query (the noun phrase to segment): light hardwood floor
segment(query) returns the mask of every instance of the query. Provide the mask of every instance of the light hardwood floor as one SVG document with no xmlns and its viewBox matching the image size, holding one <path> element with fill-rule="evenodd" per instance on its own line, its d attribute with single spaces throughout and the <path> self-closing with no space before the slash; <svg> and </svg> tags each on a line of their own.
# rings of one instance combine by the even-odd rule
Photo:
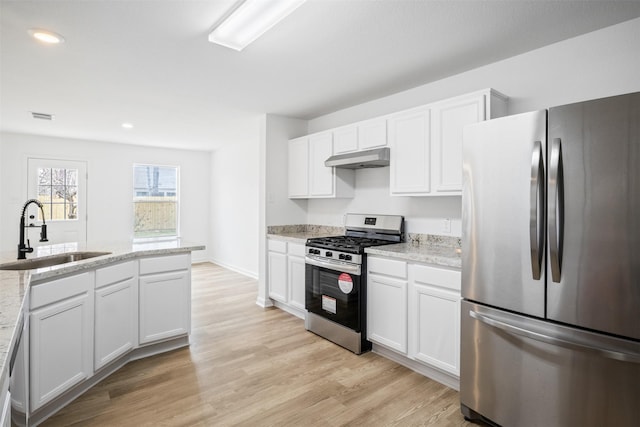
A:
<svg viewBox="0 0 640 427">
<path fill-rule="evenodd" d="M 277 308 L 263 309 L 255 304 L 257 293 L 257 281 L 206 262 L 193 267 L 193 291 L 192 334 L 190 347 L 131 363 L 104 380 L 46 422 L 43 426 L 317 426 L 469 426 L 460 413 L 457 392 L 371 352 L 357 356 L 305 330 L 303 321 Z"/>
</svg>

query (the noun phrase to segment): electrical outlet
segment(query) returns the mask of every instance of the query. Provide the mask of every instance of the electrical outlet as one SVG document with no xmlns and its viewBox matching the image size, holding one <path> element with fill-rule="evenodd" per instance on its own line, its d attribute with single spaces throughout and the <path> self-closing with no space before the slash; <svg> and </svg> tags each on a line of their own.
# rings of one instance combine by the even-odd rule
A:
<svg viewBox="0 0 640 427">
<path fill-rule="evenodd" d="M 451 233 L 451 221 L 449 218 L 445 218 L 443 221 L 443 232 L 446 233 Z"/>
</svg>

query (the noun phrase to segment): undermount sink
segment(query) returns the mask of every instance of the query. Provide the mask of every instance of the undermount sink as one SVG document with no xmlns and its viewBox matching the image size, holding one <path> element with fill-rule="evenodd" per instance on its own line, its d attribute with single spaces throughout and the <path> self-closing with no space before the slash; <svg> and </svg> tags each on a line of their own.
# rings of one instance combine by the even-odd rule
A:
<svg viewBox="0 0 640 427">
<path fill-rule="evenodd" d="M 20 260 L 4 264 L 0 264 L 0 270 L 26 270 L 42 268 L 54 266 L 78 261 L 101 256 L 110 254 L 112 252 L 75 252 L 71 253 L 68 253 L 32 259 Z"/>
</svg>

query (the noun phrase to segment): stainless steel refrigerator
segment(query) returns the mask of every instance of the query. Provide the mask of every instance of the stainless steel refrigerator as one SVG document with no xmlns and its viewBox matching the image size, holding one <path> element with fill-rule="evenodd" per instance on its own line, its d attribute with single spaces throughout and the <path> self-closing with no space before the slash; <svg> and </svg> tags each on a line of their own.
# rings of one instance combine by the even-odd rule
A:
<svg viewBox="0 0 640 427">
<path fill-rule="evenodd" d="M 640 92 L 505 117 L 465 127 L 463 149 L 462 282 L 460 400 L 462 413 L 467 419 L 485 419 L 502 426 L 640 426 Z"/>
</svg>

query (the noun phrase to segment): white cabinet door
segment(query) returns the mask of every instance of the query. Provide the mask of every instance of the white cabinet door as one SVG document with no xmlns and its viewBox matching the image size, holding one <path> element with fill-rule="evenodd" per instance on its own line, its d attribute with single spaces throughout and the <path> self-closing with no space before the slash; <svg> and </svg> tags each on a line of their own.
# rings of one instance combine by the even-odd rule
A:
<svg viewBox="0 0 640 427">
<path fill-rule="evenodd" d="M 410 323 L 412 327 L 412 352 L 411 357 L 434 366 L 455 375 L 459 375 L 460 307 L 460 294 L 458 293 L 420 284 L 413 284 L 410 299 L 414 305 Z"/>
<path fill-rule="evenodd" d="M 392 116 L 389 120 L 389 141 L 391 149 L 390 170 L 390 191 L 392 195 L 423 195 L 430 192 L 430 118 L 428 109 L 417 109 Z"/>
<path fill-rule="evenodd" d="M 378 119 L 370 120 L 365 122 L 361 122 L 358 126 L 358 146 L 360 150 L 364 150 L 379 147 L 387 146 L 387 123 L 386 118 L 380 118 Z"/>
<path fill-rule="evenodd" d="M 268 252 L 268 273 L 269 293 L 269 297 L 280 302 L 287 303 L 287 257 L 286 253 L 282 253 L 271 251 Z"/>
<path fill-rule="evenodd" d="M 334 169 L 330 167 L 326 167 L 324 163 L 333 153 L 333 141 L 331 131 L 326 133 L 311 135 L 309 138 L 309 195 L 316 197 L 330 197 L 335 196 L 335 180 Z"/>
<path fill-rule="evenodd" d="M 33 310 L 30 315 L 30 401 L 31 411 L 35 410 L 60 395 L 64 392 L 93 374 L 93 294 L 85 293 Z"/>
<path fill-rule="evenodd" d="M 409 334 L 410 338 L 409 353 L 410 357 L 457 376 L 459 375 L 459 365 L 461 274 L 459 270 L 450 269 L 418 264 L 409 264 L 410 293 Z"/>
<path fill-rule="evenodd" d="M 288 193 L 290 198 L 306 198 L 309 192 L 308 183 L 308 159 L 309 155 L 308 148 L 308 137 L 302 137 L 289 141 L 288 154 Z"/>
<path fill-rule="evenodd" d="M 354 125 L 340 128 L 333 131 L 333 154 L 339 154 L 349 152 L 358 151 L 358 127 Z"/>
<path fill-rule="evenodd" d="M 367 278 L 367 336 L 369 340 L 406 354 L 407 350 L 407 281 L 369 274 Z"/>
<path fill-rule="evenodd" d="M 482 94 L 476 94 L 469 97 L 457 98 L 451 101 L 435 104 L 431 107 L 432 121 L 432 136 L 433 160 L 432 167 L 433 173 L 432 178 L 434 193 L 448 193 L 461 194 L 462 188 L 462 148 L 463 130 L 466 125 L 475 123 L 485 120 L 486 116 L 485 112 L 486 96 Z"/>
<path fill-rule="evenodd" d="M 305 259 L 302 257 L 288 255 L 288 277 L 289 303 L 291 306 L 301 310 L 305 310 Z"/>
<path fill-rule="evenodd" d="M 148 343 L 184 335 L 190 333 L 190 311 L 191 307 L 190 284 L 190 270 L 179 271 L 142 276 L 139 280 L 139 340 L 140 344 Z"/>
<path fill-rule="evenodd" d="M 95 291 L 95 347 L 94 364 L 96 371 L 137 346 L 137 303 L 138 305 L 136 278 L 132 277 L 123 281 L 100 288 Z"/>
</svg>

